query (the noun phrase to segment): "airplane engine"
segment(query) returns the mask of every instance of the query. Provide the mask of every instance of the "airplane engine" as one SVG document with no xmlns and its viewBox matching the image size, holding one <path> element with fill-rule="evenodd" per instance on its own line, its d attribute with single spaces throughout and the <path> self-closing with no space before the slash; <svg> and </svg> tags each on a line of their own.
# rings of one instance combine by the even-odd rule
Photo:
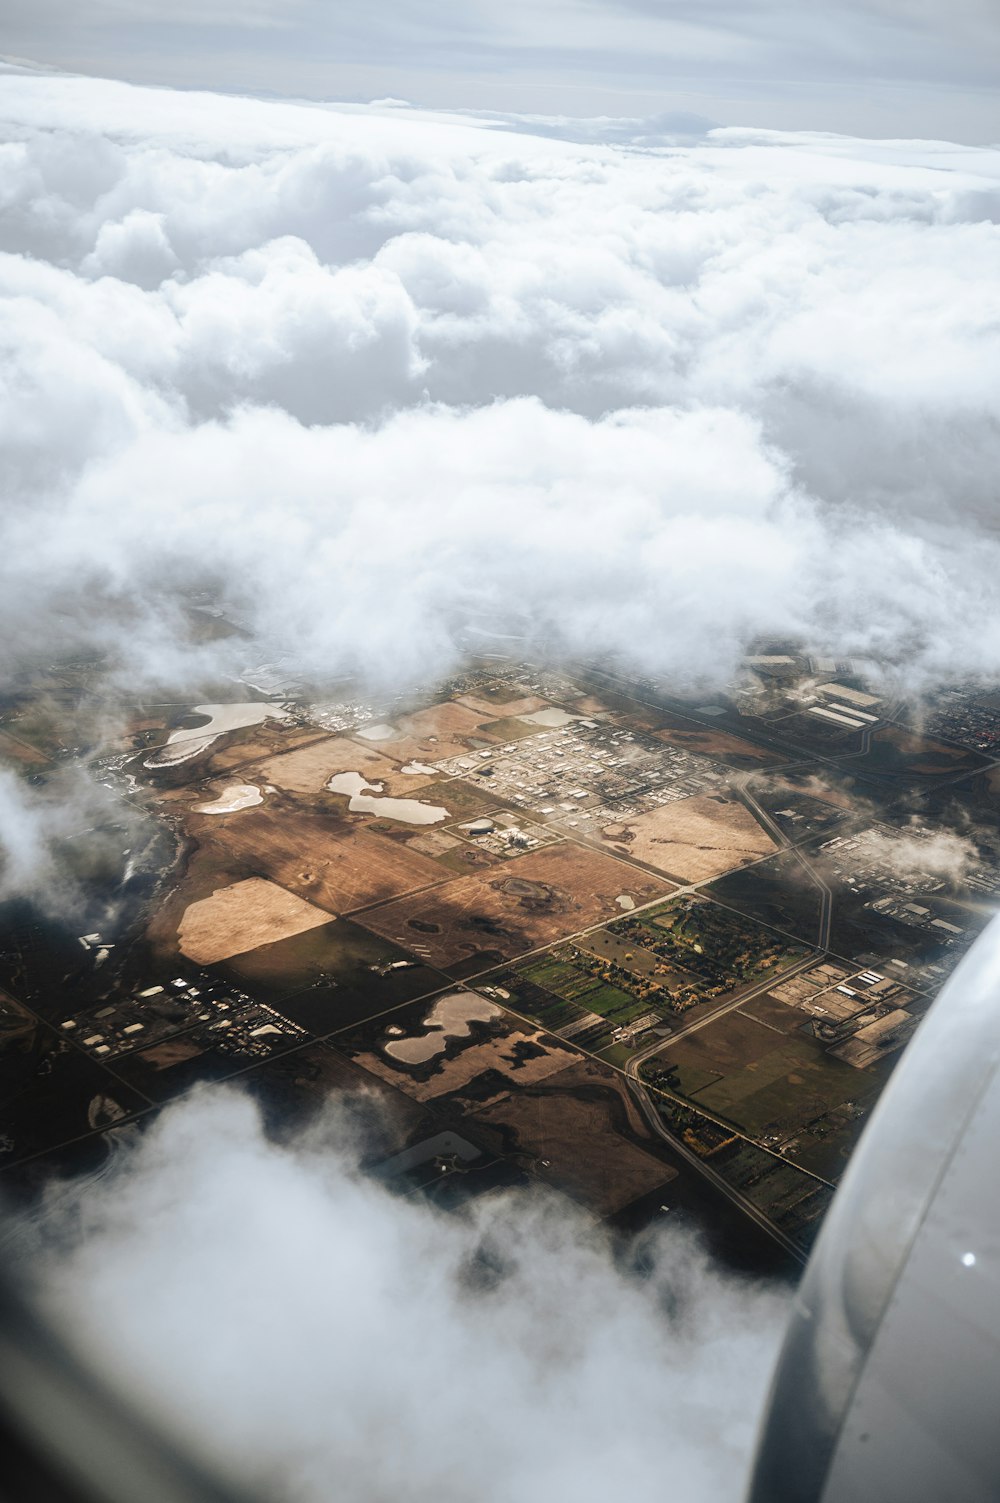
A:
<svg viewBox="0 0 1000 1503">
<path fill-rule="evenodd" d="M 868 1122 L 821 1231 L 797 1294 L 763 1424 L 748 1503 L 996 1503 L 1000 1490 L 1000 923 L 991 923 L 928 1011 Z"/>
</svg>

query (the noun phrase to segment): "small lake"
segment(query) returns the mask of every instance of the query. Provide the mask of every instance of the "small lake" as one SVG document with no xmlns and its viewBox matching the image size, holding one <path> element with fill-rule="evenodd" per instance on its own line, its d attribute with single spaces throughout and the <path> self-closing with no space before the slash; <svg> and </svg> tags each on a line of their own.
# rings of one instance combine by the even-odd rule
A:
<svg viewBox="0 0 1000 1503">
<path fill-rule="evenodd" d="M 193 727 L 181 727 L 171 732 L 165 745 L 154 752 L 143 764 L 147 767 L 152 768 L 176 765 L 199 754 L 220 736 L 230 731 L 262 723 L 267 717 L 284 721 L 290 718 L 289 712 L 278 705 L 259 702 L 198 705 L 193 707 L 191 714 L 206 717 L 206 723 Z"/>
<path fill-rule="evenodd" d="M 261 791 L 255 785 L 235 784 L 224 789 L 214 801 L 193 806 L 193 812 L 209 815 L 219 815 L 231 813 L 260 804 L 264 801 Z"/>
<path fill-rule="evenodd" d="M 577 721 L 581 717 L 570 714 L 559 708 L 550 707 L 538 711 L 517 717 L 522 723 L 556 729 L 563 728 Z"/>
<path fill-rule="evenodd" d="M 349 796 L 349 811 L 371 813 L 415 825 L 430 825 L 449 817 L 449 812 L 446 808 L 425 803 L 413 798 L 396 798 L 382 794 L 383 783 L 369 783 L 359 772 L 343 772 L 332 777 L 326 786 L 332 792 Z"/>
<path fill-rule="evenodd" d="M 471 1033 L 470 1022 L 488 1022 L 501 1014 L 501 1009 L 474 992 L 454 992 L 441 997 L 423 1019 L 423 1025 L 429 1032 L 396 1040 L 384 1046 L 384 1052 L 392 1058 L 411 1065 L 421 1064 L 444 1052 L 449 1037 L 466 1037 Z"/>
</svg>

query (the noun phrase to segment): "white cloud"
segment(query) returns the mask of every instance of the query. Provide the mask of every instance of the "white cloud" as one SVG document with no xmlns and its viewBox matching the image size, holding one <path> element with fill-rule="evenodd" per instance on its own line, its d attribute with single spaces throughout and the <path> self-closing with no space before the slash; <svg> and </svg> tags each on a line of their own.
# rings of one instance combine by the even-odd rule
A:
<svg viewBox="0 0 1000 1503">
<path fill-rule="evenodd" d="M 252 1105 L 236 1092 L 215 1089 L 171 1108 L 103 1179 L 52 1190 L 49 1208 L 21 1245 L 42 1300 L 61 1329 L 127 1389 L 228 1469 L 272 1498 L 363 1503 L 396 1495 L 435 1503 L 573 1497 L 584 1503 L 623 1493 L 640 1503 L 666 1496 L 729 1503 L 739 1492 L 785 1309 L 784 1294 L 717 1272 L 685 1231 L 661 1232 L 643 1247 L 644 1275 L 616 1262 L 610 1242 L 580 1211 L 550 1195 L 515 1193 L 474 1202 L 467 1213 L 447 1214 L 359 1176 L 349 1117 L 342 1109 L 291 1147 L 267 1141 Z"/>
<path fill-rule="evenodd" d="M 4 98 L 9 251 L 0 261 L 5 346 L 3 615 L 12 638 L 63 646 L 70 635 L 113 642 L 128 609 L 127 670 L 141 683 L 178 670 L 177 597 L 190 582 L 218 578 L 268 641 L 294 646 L 309 673 L 364 663 L 375 677 L 416 677 L 453 661 L 464 620 L 483 613 L 569 651 L 605 655 L 685 680 L 724 681 L 744 644 L 758 633 L 793 633 L 835 651 L 881 653 L 914 679 L 993 669 L 999 657 L 992 480 L 1000 454 L 1000 296 L 996 152 L 720 131 L 703 145 L 645 154 L 503 133 L 412 111 L 324 110 L 70 80 L 10 77 Z"/>
<path fill-rule="evenodd" d="M 0 618 L 10 665 L 83 645 L 107 650 L 118 687 L 191 686 L 246 665 L 248 644 L 192 645 L 182 607 L 191 588 L 209 588 L 258 634 L 261 660 L 282 652 L 318 681 L 355 668 L 378 684 L 412 685 L 456 663 L 470 622 L 524 635 L 529 650 L 608 658 L 682 685 L 724 685 L 746 644 L 758 636 L 796 636 L 819 650 L 883 658 L 905 686 L 995 670 L 1000 657 L 994 479 L 1000 457 L 1000 153 L 944 146 L 724 129 L 693 145 L 649 152 L 565 141 L 411 109 L 295 106 L 73 79 L 8 75 L 0 112 L 4 220 L 0 248 Z"/>
<path fill-rule="evenodd" d="M 864 854 L 888 866 L 901 877 L 909 879 L 925 876 L 942 878 L 957 888 L 966 880 L 971 870 L 984 864 L 974 840 L 954 829 L 927 829 L 914 819 L 910 827 L 894 833 L 882 828 L 865 840 Z"/>
<path fill-rule="evenodd" d="M 920 134 L 974 140 L 996 140 L 998 13 L 991 0 L 955 0 L 944 15 L 935 0 L 825 0 L 822 5 L 794 0 L 550 0 L 545 6 L 522 0 L 383 0 L 371 7 L 336 6 L 321 0 L 180 0 L 168 9 L 149 0 L 95 0 L 84 9 L 65 0 L 6 0 L 5 45 L 13 51 L 67 68 L 118 75 L 147 83 L 281 93 L 289 97 L 411 99 L 456 107 L 598 117 L 693 112 L 729 122 L 784 128 L 810 127 L 876 135 Z"/>
</svg>

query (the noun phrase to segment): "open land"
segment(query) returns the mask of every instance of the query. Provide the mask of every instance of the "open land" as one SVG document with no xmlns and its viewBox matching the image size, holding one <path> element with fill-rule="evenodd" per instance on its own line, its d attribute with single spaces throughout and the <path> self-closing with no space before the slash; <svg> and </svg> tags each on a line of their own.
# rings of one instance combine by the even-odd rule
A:
<svg viewBox="0 0 1000 1503">
<path fill-rule="evenodd" d="M 327 923 L 330 915 L 273 883 L 259 878 L 250 878 L 219 889 L 211 895 L 189 905 L 184 913 L 178 933 L 178 945 L 181 953 L 197 963 L 205 965 L 275 942 Z"/>
<path fill-rule="evenodd" d="M 261 807 L 246 810 L 215 824 L 202 840 L 202 849 L 214 852 L 227 864 L 237 862 L 334 915 L 347 913 L 414 889 L 440 883 L 448 874 L 428 858 L 336 816 L 332 808 L 330 813 L 282 806 L 275 799 Z"/>
<path fill-rule="evenodd" d="M 68 867 L 94 896 L 86 917 L 70 927 L 23 902 L 0 904 L 1 1164 L 41 1184 L 44 1167 L 110 1140 L 198 1081 L 241 1077 L 278 1127 L 304 1121 L 332 1095 L 356 1100 L 376 1161 L 421 1190 L 453 1177 L 469 1194 L 523 1175 L 547 1180 L 603 1216 L 653 1218 L 675 1203 L 801 1256 L 808 1247 L 867 1115 L 932 996 L 999 901 L 1000 817 L 995 813 L 1000 716 L 991 697 L 955 693 L 919 733 L 849 674 L 826 684 L 807 660 L 777 651 L 754 657 L 747 689 L 702 705 L 591 672 L 578 675 L 498 662 L 471 668 L 419 700 L 368 702 L 364 692 L 255 702 L 219 687 L 198 697 L 226 729 L 200 747 L 195 704 L 129 706 L 124 737 L 86 756 L 104 787 L 161 833 L 145 848 L 110 819 L 100 855 L 67 848 Z M 86 715 L 87 662 L 51 666 L 37 687 L 0 704 L 0 756 L 21 775 L 46 780 L 52 762 L 96 745 Z M 958 830 L 974 853 L 947 879 L 919 857 L 944 830 Z M 173 765 L 147 767 L 170 738 L 197 751 Z M 905 869 L 884 857 L 900 835 L 909 842 Z M 124 917 L 107 928 L 108 897 Z"/>
<path fill-rule="evenodd" d="M 405 897 L 366 912 L 359 919 L 365 926 L 425 958 L 430 964 L 449 970 L 480 960 L 484 966 L 548 944 L 619 911 L 618 898 L 626 894 L 638 905 L 665 893 L 668 886 L 634 867 L 567 842 L 522 857 L 509 868 L 459 879 L 418 895 Z"/>
<path fill-rule="evenodd" d="M 776 845 L 741 803 L 716 796 L 687 798 L 615 825 L 605 825 L 600 831 L 602 843 L 620 855 L 628 855 L 682 882 L 701 881 L 772 853 Z"/>
</svg>

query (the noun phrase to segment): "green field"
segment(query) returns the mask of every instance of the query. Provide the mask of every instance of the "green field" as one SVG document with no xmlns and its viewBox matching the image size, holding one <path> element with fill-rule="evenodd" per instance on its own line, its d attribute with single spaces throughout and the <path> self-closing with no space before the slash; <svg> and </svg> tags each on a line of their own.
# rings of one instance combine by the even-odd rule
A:
<svg viewBox="0 0 1000 1503">
<path fill-rule="evenodd" d="M 776 977 L 782 969 L 807 953 L 805 948 L 753 920 L 703 898 L 684 897 L 670 900 L 637 916 L 614 921 L 608 928 L 614 935 L 653 953 L 658 960 L 658 972 L 668 1005 L 678 1011 L 733 990 L 772 971 Z"/>
</svg>

